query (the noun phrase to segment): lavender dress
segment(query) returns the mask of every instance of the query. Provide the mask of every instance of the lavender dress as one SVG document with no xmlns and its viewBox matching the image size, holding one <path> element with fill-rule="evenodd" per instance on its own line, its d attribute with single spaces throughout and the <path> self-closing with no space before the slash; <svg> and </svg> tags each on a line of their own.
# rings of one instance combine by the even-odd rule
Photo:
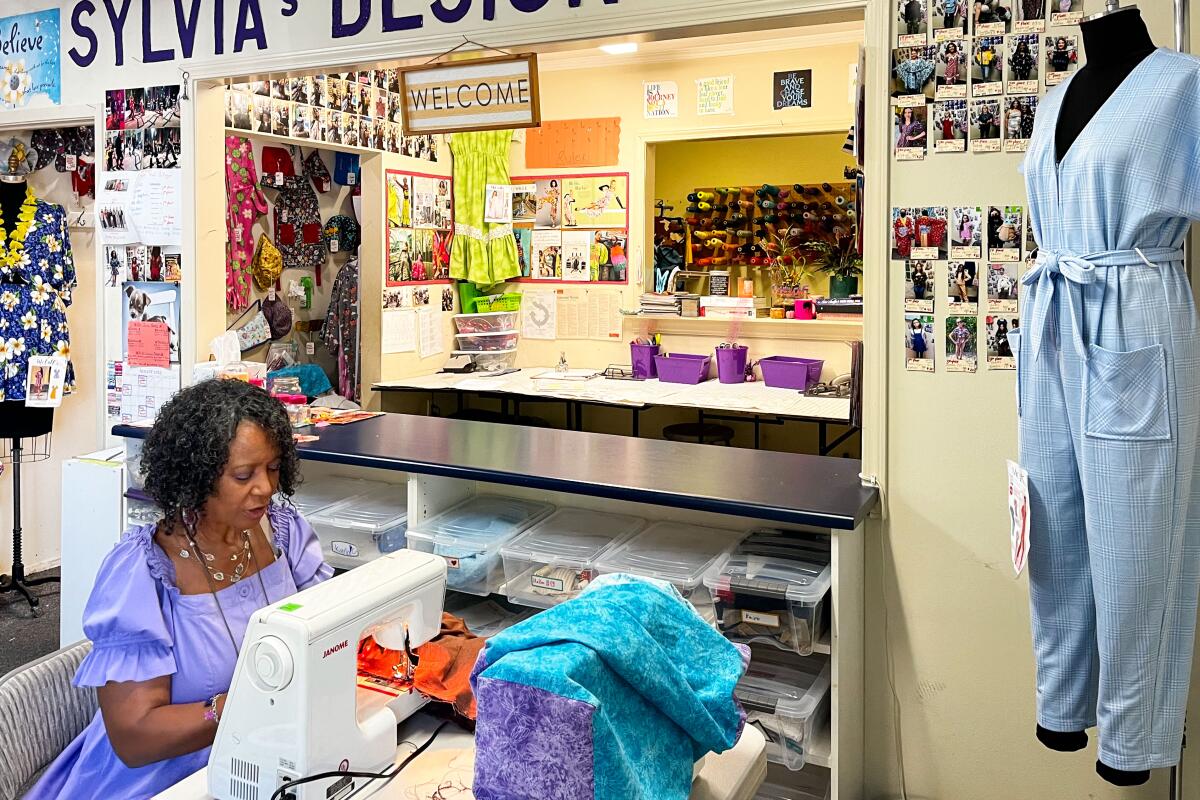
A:
<svg viewBox="0 0 1200 800">
<path fill-rule="evenodd" d="M 230 687 L 237 656 L 211 594 L 182 595 L 176 587 L 173 562 L 153 540 L 155 525 L 133 526 L 104 560 L 84 613 L 84 631 L 94 645 L 75 676 L 74 685 L 100 687 L 108 682 L 143 681 L 170 674 L 172 704 L 200 703 Z M 89 726 L 67 747 L 27 796 L 26 800 L 91 797 L 136 799 L 152 797 L 206 766 L 210 748 L 137 768 L 126 767 L 114 753 L 99 710 Z M 311 526 L 290 506 L 272 504 L 268 512 L 278 558 L 261 570 L 262 586 L 255 576 L 217 591 L 221 607 L 239 646 L 252 612 L 330 577 L 333 571 L 323 560 L 318 540 Z"/>
</svg>

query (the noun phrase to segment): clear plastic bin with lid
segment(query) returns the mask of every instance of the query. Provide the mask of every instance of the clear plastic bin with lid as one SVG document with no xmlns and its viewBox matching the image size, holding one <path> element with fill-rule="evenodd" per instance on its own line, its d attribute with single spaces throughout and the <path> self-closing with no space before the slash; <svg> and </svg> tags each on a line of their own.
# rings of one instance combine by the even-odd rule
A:
<svg viewBox="0 0 1200 800">
<path fill-rule="evenodd" d="M 312 515 L 309 520 L 320 539 L 327 563 L 336 568 L 349 569 L 378 558 L 382 554 L 404 548 L 407 525 L 407 491 L 404 485 L 376 484 L 370 490 L 338 502 Z"/>
<path fill-rule="evenodd" d="M 830 774 L 828 770 L 810 765 L 803 770 L 796 772 L 786 772 L 782 775 L 776 774 L 769 768 L 767 777 L 753 800 L 828 800 L 830 796 Z"/>
<path fill-rule="evenodd" d="M 510 602 L 540 608 L 547 608 L 574 597 L 596 577 L 596 562 L 613 548 L 645 527 L 647 523 L 641 518 L 573 508 L 562 508 L 501 548 L 505 577 L 505 591 Z"/>
<path fill-rule="evenodd" d="M 303 518 L 311 523 L 314 515 L 345 499 L 375 491 L 386 485 L 380 482 L 337 476 L 326 476 L 305 480 L 290 501 Z"/>
<path fill-rule="evenodd" d="M 665 521 L 654 524 L 627 541 L 615 547 L 599 560 L 596 566 L 599 573 L 628 573 L 670 582 L 692 603 L 707 621 L 713 622 L 714 614 L 711 599 L 703 583 L 703 576 L 734 548 L 744 533 L 731 530 L 704 527 L 680 522 Z"/>
<path fill-rule="evenodd" d="M 494 495 L 478 495 L 408 530 L 408 548 L 444 556 L 448 565 L 447 588 L 482 596 L 500 590 L 504 579 L 501 552 L 503 546 L 554 511 L 556 507 L 546 503 Z"/>
<path fill-rule="evenodd" d="M 738 546 L 719 569 L 704 579 L 712 593 L 718 627 L 732 641 L 767 644 L 803 655 L 811 654 L 824 633 L 825 619 L 824 609 L 831 582 L 829 536 L 765 528 L 752 531 Z"/>
<path fill-rule="evenodd" d="M 735 687 L 735 694 L 746 712 L 746 722 L 759 728 L 767 741 L 767 759 L 793 770 L 800 770 L 806 765 L 809 751 L 817 733 L 828 726 L 830 717 L 831 669 L 829 659 L 821 654 L 801 658 L 769 648 L 755 648 L 747 672 Z"/>
</svg>

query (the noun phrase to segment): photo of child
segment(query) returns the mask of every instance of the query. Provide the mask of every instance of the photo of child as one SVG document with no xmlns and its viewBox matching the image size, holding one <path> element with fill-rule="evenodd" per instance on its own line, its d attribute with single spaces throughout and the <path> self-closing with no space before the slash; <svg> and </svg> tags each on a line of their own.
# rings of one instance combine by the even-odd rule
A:
<svg viewBox="0 0 1200 800">
<path fill-rule="evenodd" d="M 946 360 L 947 372 L 975 372 L 977 368 L 977 321 L 975 317 L 952 316 L 946 319 Z"/>
<path fill-rule="evenodd" d="M 950 261 L 947 266 L 947 299 L 951 308 L 950 313 L 956 314 L 973 315 L 977 313 L 978 305 L 978 297 L 977 266 L 975 261 Z"/>
<path fill-rule="evenodd" d="M 905 311 L 929 314 L 934 313 L 934 294 L 932 287 L 935 275 L 934 264 L 930 261 L 905 261 Z"/>
<path fill-rule="evenodd" d="M 934 372 L 935 330 L 935 318 L 931 315 L 905 314 L 903 332 L 905 352 L 905 367 L 907 371 Z"/>
<path fill-rule="evenodd" d="M 1006 318 L 997 316 L 987 316 L 986 321 L 987 349 L 987 365 L 990 370 L 1015 370 L 1015 356 L 1008 335 L 1019 330 L 1019 319 L 1015 317 Z"/>
</svg>

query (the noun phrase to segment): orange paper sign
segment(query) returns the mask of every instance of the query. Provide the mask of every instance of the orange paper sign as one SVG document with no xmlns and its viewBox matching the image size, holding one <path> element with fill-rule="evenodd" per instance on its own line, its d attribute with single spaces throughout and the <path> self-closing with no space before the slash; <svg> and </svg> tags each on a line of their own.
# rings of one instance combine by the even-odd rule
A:
<svg viewBox="0 0 1200 800">
<path fill-rule="evenodd" d="M 542 121 L 540 127 L 529 129 L 526 134 L 525 165 L 527 169 L 550 169 L 613 166 L 619 164 L 620 117 L 548 121 Z"/>
<path fill-rule="evenodd" d="M 130 321 L 128 325 L 127 338 L 127 361 L 131 366 L 168 368 L 170 364 L 170 346 L 168 326 L 163 322 Z"/>
</svg>

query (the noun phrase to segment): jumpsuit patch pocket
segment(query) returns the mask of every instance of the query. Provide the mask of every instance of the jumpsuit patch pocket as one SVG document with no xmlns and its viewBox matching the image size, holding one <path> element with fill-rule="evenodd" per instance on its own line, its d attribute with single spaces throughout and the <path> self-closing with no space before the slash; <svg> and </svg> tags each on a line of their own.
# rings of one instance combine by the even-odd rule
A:
<svg viewBox="0 0 1200 800">
<path fill-rule="evenodd" d="M 1015 370 L 1016 377 L 1015 382 L 1016 406 L 1018 418 L 1021 416 L 1022 406 L 1021 388 L 1022 384 L 1021 371 L 1022 358 L 1020 353 L 1021 333 L 1019 330 L 1010 330 L 1007 335 L 1010 348 L 1014 358 Z"/>
<path fill-rule="evenodd" d="M 1164 348 L 1160 344 L 1126 352 L 1118 352 L 1090 344 L 1084 391 L 1084 430 L 1086 435 L 1097 438 L 1140 441 L 1169 440 L 1171 435 L 1169 414 L 1167 368 Z"/>
</svg>

